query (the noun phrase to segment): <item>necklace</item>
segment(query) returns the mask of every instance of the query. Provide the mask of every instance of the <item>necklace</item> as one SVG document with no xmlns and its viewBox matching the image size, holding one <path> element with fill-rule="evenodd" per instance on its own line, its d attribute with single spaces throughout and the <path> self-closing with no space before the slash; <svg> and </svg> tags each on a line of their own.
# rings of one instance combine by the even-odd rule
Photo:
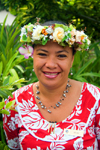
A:
<svg viewBox="0 0 100 150">
<path fill-rule="evenodd" d="M 51 106 L 47 108 L 42 102 L 40 99 L 39 94 L 40 94 L 39 87 L 40 86 L 36 85 L 37 90 L 36 91 L 36 95 L 37 93 L 36 98 L 39 102 L 37 103 L 40 104 L 42 109 L 46 109 L 48 113 L 52 113 L 53 112 L 49 109 L 51 108 L 55 108 L 53 109 L 59 108 L 62 103 L 63 102 L 65 97 L 66 97 L 66 92 L 67 94 L 71 86 L 70 84 L 69 86 L 69 79 L 68 82 L 66 86 L 65 90 L 64 90 L 60 100 L 53 106 L 51 104 Z"/>
</svg>

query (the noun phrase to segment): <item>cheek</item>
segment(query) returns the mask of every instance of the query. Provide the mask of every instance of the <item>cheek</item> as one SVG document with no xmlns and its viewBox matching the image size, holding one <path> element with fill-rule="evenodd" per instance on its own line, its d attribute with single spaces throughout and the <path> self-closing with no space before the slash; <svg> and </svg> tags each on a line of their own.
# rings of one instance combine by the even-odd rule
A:
<svg viewBox="0 0 100 150">
<path fill-rule="evenodd" d="M 34 58 L 33 62 L 33 66 L 35 70 L 40 69 L 44 66 L 44 62 L 43 59 L 38 58 Z"/>
</svg>

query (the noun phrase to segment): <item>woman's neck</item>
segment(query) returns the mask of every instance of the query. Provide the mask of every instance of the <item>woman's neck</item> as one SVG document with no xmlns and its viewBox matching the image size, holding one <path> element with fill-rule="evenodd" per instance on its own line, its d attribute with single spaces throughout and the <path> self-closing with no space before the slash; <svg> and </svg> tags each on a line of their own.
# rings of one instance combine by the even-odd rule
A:
<svg viewBox="0 0 100 150">
<path fill-rule="evenodd" d="M 54 87 L 50 87 L 49 85 L 49 87 L 44 85 L 40 82 L 37 82 L 38 87 L 39 85 L 39 90 L 41 94 L 41 96 L 46 98 L 51 101 L 53 100 L 53 101 L 58 99 L 56 98 L 60 98 L 62 96 L 63 92 L 65 89 L 68 82 L 66 81 L 64 84 L 60 85 L 57 87 L 58 86 Z"/>
</svg>

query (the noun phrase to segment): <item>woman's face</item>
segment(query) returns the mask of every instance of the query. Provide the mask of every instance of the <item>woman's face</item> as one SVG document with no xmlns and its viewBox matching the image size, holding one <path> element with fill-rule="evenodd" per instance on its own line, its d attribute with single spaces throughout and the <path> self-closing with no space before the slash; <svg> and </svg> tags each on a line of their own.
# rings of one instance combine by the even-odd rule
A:
<svg viewBox="0 0 100 150">
<path fill-rule="evenodd" d="M 55 42 L 50 41 L 45 45 L 38 45 L 34 47 L 34 55 L 33 53 L 34 61 L 34 70 L 38 79 L 40 83 L 47 87 L 55 88 L 64 84 L 66 84 L 66 83 L 68 79 L 68 75 L 74 59 L 74 57 L 72 53 L 72 49 L 69 47 L 68 46 L 64 47 L 60 46 L 59 44 Z"/>
</svg>

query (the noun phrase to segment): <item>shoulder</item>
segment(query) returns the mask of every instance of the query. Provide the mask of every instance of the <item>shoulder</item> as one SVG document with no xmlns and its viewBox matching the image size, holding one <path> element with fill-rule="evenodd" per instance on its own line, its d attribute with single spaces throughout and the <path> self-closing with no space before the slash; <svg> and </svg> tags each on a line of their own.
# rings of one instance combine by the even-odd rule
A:
<svg viewBox="0 0 100 150">
<path fill-rule="evenodd" d="M 96 85 L 93 85 L 88 83 L 84 83 L 83 90 L 84 91 L 89 94 L 97 100 L 100 100 L 100 88 L 95 86 Z"/>
<path fill-rule="evenodd" d="M 33 90 L 32 92 L 32 85 L 34 84 L 30 84 L 25 86 L 24 86 L 18 89 L 12 93 L 12 98 L 11 96 L 7 97 L 9 98 L 5 100 L 6 104 L 8 101 L 11 101 L 15 99 L 16 97 L 17 95 L 17 97 L 21 95 L 25 95 L 26 93 L 31 92 L 32 94 Z"/>
<path fill-rule="evenodd" d="M 15 95 L 18 96 L 22 94 L 24 94 L 28 92 L 32 92 L 32 85 L 34 84 L 31 84 L 24 86 L 13 92 L 14 97 Z"/>
</svg>

